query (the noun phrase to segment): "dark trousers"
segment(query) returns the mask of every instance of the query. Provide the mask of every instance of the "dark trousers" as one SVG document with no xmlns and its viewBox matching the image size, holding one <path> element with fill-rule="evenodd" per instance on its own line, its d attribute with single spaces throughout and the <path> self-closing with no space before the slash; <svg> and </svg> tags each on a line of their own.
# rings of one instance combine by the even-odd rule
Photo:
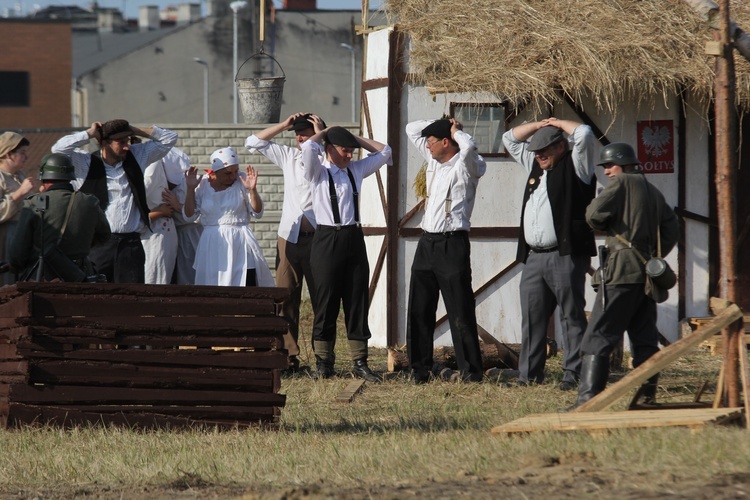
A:
<svg viewBox="0 0 750 500">
<path fill-rule="evenodd" d="M 607 296 L 607 305 L 602 307 L 600 288 L 581 346 L 581 355 L 590 354 L 598 356 L 609 356 L 627 330 L 630 340 L 634 366 L 638 366 L 658 351 L 658 330 L 656 326 L 657 313 L 656 302 L 645 295 L 644 284 L 627 284 L 623 285 L 610 285 L 606 286 Z"/>
<path fill-rule="evenodd" d="M 590 256 L 560 256 L 559 252 L 537 253 L 532 251 L 528 257 L 522 273 L 520 289 L 522 316 L 522 340 L 519 361 L 519 380 L 523 382 L 543 383 L 545 374 L 547 330 L 550 318 L 558 305 L 562 314 L 562 325 L 567 347 L 563 363 L 563 380 L 574 382 L 580 374 L 580 346 L 587 324 L 585 313 L 585 276 L 590 264 Z"/>
<path fill-rule="evenodd" d="M 284 346 L 288 351 L 290 356 L 296 356 L 300 353 L 298 344 L 299 332 L 299 311 L 302 293 L 303 277 L 306 282 L 312 300 L 313 293 L 312 274 L 310 258 L 313 235 L 300 235 L 296 244 L 279 237 L 277 241 L 276 272 L 276 283 L 277 287 L 289 289 L 289 295 L 282 305 L 282 312 L 284 317 L 289 323 L 288 331 L 284 337 Z"/>
<path fill-rule="evenodd" d="M 145 283 L 145 253 L 142 246 L 139 233 L 113 233 L 108 241 L 91 249 L 89 257 L 96 273 L 105 275 L 109 283 Z"/>
<path fill-rule="evenodd" d="M 369 265 L 362 230 L 357 226 L 344 226 L 339 230 L 330 226 L 319 226 L 313 238 L 310 261 L 311 265 L 313 290 L 312 301 L 314 312 L 313 340 L 318 341 L 335 342 L 336 334 L 336 323 L 342 301 L 344 312 L 348 339 L 365 341 L 371 337 L 368 321 L 369 307 Z"/>
<path fill-rule="evenodd" d="M 447 235 L 426 233 L 419 240 L 411 271 L 407 327 L 407 350 L 411 368 L 417 375 L 425 376 L 433 367 L 433 343 L 439 294 L 442 293 L 449 321 L 451 336 L 455 350 L 458 367 L 463 374 L 482 374 L 482 362 L 477 329 L 475 302 L 471 281 L 470 248 L 468 232 L 458 231 Z"/>
</svg>

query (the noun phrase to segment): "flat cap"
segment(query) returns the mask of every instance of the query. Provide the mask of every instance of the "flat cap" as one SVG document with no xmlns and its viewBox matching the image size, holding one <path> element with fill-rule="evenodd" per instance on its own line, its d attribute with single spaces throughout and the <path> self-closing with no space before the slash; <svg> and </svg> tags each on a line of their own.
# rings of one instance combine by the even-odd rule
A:
<svg viewBox="0 0 750 500">
<path fill-rule="evenodd" d="M 131 128 L 129 122 L 123 119 L 115 119 L 103 123 L 102 128 L 102 139 L 107 140 L 113 136 L 127 132 L 129 135 L 131 132 Z"/>
<path fill-rule="evenodd" d="M 538 130 L 530 139 L 528 149 L 532 152 L 540 151 L 541 150 L 564 139 L 562 129 L 549 125 Z"/>
<path fill-rule="evenodd" d="M 24 138 L 23 136 L 17 133 L 13 132 L 5 132 L 0 135 L 0 157 L 4 156 L 11 151 L 15 149 L 18 145 Z"/>
<path fill-rule="evenodd" d="M 314 129 L 314 126 L 310 119 L 313 115 L 308 113 L 300 116 L 296 118 L 293 122 L 292 128 L 294 132 L 302 131 L 308 129 Z M 326 128 L 325 122 L 322 123 L 322 128 Z"/>
<path fill-rule="evenodd" d="M 326 143 L 334 145 L 349 148 L 360 148 L 360 145 L 355 136 L 343 127 L 336 126 L 329 129 L 326 136 Z"/>
<path fill-rule="evenodd" d="M 426 138 L 431 136 L 440 139 L 452 139 L 451 130 L 452 125 L 449 119 L 439 119 L 441 120 L 436 120 L 424 128 L 421 133 L 421 136 Z"/>
</svg>

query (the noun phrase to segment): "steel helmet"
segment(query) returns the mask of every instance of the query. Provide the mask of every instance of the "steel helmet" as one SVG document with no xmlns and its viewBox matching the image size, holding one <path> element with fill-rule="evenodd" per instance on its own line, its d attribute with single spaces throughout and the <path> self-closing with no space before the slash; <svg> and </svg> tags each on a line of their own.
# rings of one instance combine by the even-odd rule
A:
<svg viewBox="0 0 750 500">
<path fill-rule="evenodd" d="M 75 172 L 70 158 L 63 154 L 53 153 L 45 156 L 42 161 L 40 168 L 39 179 L 45 181 L 70 181 L 75 180 Z"/>
<path fill-rule="evenodd" d="M 639 165 L 640 163 L 632 147 L 626 143 L 612 143 L 608 145 L 601 151 L 600 158 L 598 165 L 600 166 L 611 163 L 620 166 L 635 165 Z"/>
</svg>

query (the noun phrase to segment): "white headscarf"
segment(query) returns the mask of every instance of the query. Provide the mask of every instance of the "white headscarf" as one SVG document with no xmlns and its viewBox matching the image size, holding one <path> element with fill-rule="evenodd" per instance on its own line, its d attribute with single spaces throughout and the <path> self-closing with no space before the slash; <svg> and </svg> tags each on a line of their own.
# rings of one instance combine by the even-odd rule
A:
<svg viewBox="0 0 750 500">
<path fill-rule="evenodd" d="M 239 164 L 238 156 L 232 147 L 226 147 L 217 150 L 210 156 L 211 164 L 211 170 L 216 171 L 235 165 Z"/>
</svg>

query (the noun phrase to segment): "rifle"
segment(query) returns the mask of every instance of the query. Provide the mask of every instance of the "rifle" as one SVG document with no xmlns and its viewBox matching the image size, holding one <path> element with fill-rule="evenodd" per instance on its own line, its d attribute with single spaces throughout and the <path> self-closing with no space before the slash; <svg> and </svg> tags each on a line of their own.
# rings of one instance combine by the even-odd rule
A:
<svg viewBox="0 0 750 500">
<path fill-rule="evenodd" d="M 601 305 L 603 310 L 606 307 L 607 301 L 606 285 L 605 281 L 606 277 L 606 272 L 609 250 L 605 245 L 599 245 L 598 248 L 599 268 L 601 283 L 600 285 L 601 289 Z"/>
</svg>

